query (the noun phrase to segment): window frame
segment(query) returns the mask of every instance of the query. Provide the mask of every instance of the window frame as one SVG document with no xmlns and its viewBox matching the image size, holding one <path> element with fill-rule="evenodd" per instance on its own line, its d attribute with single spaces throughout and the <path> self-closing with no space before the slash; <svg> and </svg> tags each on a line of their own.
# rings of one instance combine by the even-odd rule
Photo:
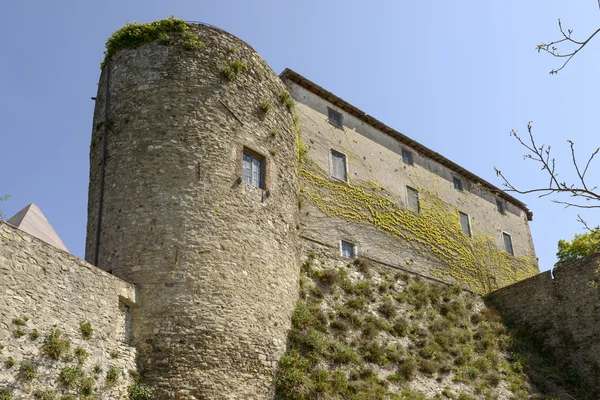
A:
<svg viewBox="0 0 600 400">
<path fill-rule="evenodd" d="M 421 213 L 420 212 L 420 205 L 419 192 L 418 190 L 407 185 L 406 187 L 407 199 L 407 203 L 410 210 L 415 212 L 417 214 Z M 411 191 L 415 193 L 416 195 L 416 210 L 411 204 L 410 199 L 410 195 Z"/>
<path fill-rule="evenodd" d="M 504 200 L 500 198 L 496 198 L 496 205 L 498 212 L 499 212 L 503 215 L 507 214 L 506 213 L 506 204 Z"/>
<path fill-rule="evenodd" d="M 246 147 L 241 148 L 241 176 L 240 174 L 241 182 L 261 190 L 267 190 L 267 160 L 265 156 L 257 152 Z M 259 168 L 259 186 L 256 186 L 253 181 L 254 173 L 254 160 L 256 160 L 260 163 Z M 250 157 L 250 182 L 245 181 L 245 164 L 246 160 L 245 159 L 246 155 Z"/>
<path fill-rule="evenodd" d="M 327 107 L 328 113 L 328 122 L 335 126 L 339 128 L 343 128 L 343 114 L 340 112 L 330 107 Z M 339 117 L 339 124 L 335 121 L 333 117 Z"/>
<path fill-rule="evenodd" d="M 461 228 L 461 231 L 465 236 L 472 237 L 472 229 L 471 225 L 470 216 L 469 214 L 461 211 L 459 211 L 459 220 Z M 463 215 L 466 216 L 467 222 L 468 233 L 464 233 L 464 229 L 462 217 Z"/>
<path fill-rule="evenodd" d="M 504 251 L 514 257 L 515 256 L 514 252 L 514 248 L 512 239 L 512 235 L 510 233 L 503 231 L 502 230 L 503 247 Z M 510 251 L 508 251 L 506 244 L 506 238 L 508 237 L 510 245 Z"/>
<path fill-rule="evenodd" d="M 453 175 L 453 185 L 454 189 L 462 192 L 463 190 L 464 192 L 464 184 L 463 179 L 455 175 Z"/>
<path fill-rule="evenodd" d="M 348 182 L 348 177 L 349 173 L 348 169 L 347 158 L 346 154 L 345 154 L 334 149 L 330 149 L 330 153 L 331 173 L 331 177 L 337 180 Z M 340 159 L 341 157 L 343 161 L 344 171 L 344 178 L 340 178 L 336 176 L 335 175 L 335 170 L 334 155 L 337 156 L 341 156 Z"/>
<path fill-rule="evenodd" d="M 339 251 L 340 257 L 351 259 L 359 257 L 358 256 L 358 246 L 354 243 L 347 240 L 341 239 L 339 241 Z M 344 244 L 350 245 L 352 249 L 352 253 L 350 257 L 347 257 L 344 253 Z"/>
<path fill-rule="evenodd" d="M 413 152 L 402 147 L 401 150 L 402 161 L 406 164 L 411 166 L 414 165 L 414 154 Z"/>
</svg>

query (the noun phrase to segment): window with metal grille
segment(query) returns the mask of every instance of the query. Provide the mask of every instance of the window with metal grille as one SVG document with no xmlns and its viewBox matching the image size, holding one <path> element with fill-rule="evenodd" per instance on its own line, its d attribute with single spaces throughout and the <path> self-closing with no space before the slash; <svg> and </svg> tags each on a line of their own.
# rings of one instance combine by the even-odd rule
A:
<svg viewBox="0 0 600 400">
<path fill-rule="evenodd" d="M 331 150 L 332 164 L 332 174 L 334 178 L 342 180 L 347 181 L 346 157 L 345 155 L 334 150 Z"/>
<path fill-rule="evenodd" d="M 514 256 L 514 253 L 512 244 L 512 240 L 511 235 L 505 232 L 501 233 L 503 234 L 504 248 L 506 252 Z"/>
<path fill-rule="evenodd" d="M 341 128 L 343 124 L 342 121 L 342 114 L 330 108 L 328 108 L 328 121 L 334 125 Z"/>
<path fill-rule="evenodd" d="M 408 203 L 410 208 L 417 213 L 419 213 L 420 208 L 419 201 L 418 191 L 415 189 L 408 186 L 407 187 Z"/>
<path fill-rule="evenodd" d="M 402 151 L 402 159 L 404 163 L 411 165 L 413 165 L 413 153 L 403 148 Z"/>
<path fill-rule="evenodd" d="M 453 182 L 454 188 L 460 191 L 463 191 L 463 184 L 462 179 L 459 178 L 455 176 L 453 178 Z"/>
<path fill-rule="evenodd" d="M 500 199 L 496 199 L 496 203 L 498 211 L 502 214 L 505 214 L 505 206 L 504 201 Z"/>
<path fill-rule="evenodd" d="M 243 182 L 254 186 L 263 189 L 264 187 L 264 158 L 256 154 L 247 151 L 243 151 L 243 157 L 242 178 Z"/>
<path fill-rule="evenodd" d="M 469 215 L 465 213 L 461 212 L 459 212 L 462 232 L 464 235 L 471 236 L 471 230 L 469 220 Z"/>
<path fill-rule="evenodd" d="M 348 258 L 352 258 L 356 257 L 356 245 L 352 243 L 342 240 L 340 242 L 340 253 L 342 257 Z"/>
</svg>

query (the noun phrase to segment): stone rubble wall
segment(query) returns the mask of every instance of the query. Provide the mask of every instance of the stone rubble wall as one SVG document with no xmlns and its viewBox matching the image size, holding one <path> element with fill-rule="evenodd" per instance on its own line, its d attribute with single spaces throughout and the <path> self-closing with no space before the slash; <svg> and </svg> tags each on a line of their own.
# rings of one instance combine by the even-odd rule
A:
<svg viewBox="0 0 600 400">
<path fill-rule="evenodd" d="M 555 267 L 552 271 L 547 271 L 533 277 L 491 293 L 487 297 L 488 304 L 497 308 L 508 323 L 524 330 L 539 341 L 544 350 L 552 353 L 557 360 L 565 361 L 577 374 L 581 376 L 590 388 L 597 388 L 597 384 L 600 380 L 600 290 L 598 286 L 600 267 L 600 252 L 577 261 Z"/>
<path fill-rule="evenodd" d="M 78 366 L 73 353 L 78 346 L 89 352 L 89 357 L 81 366 L 87 375 L 95 377 L 96 398 L 119 398 L 127 392 L 127 386 L 133 382 L 128 371 L 136 369 L 136 350 L 129 345 L 129 307 L 135 307 L 136 292 L 133 286 L 93 266 L 82 260 L 4 222 L 0 221 L 0 345 L 0 390 L 12 391 L 15 398 L 32 398 L 36 390 L 49 390 L 62 394 L 78 392 L 76 388 L 69 390 L 59 384 L 58 375 L 63 368 Z M 70 353 L 55 362 L 41 351 L 46 335 L 53 329 L 60 329 L 62 337 L 70 340 Z M 32 361 L 37 367 L 37 376 L 29 381 L 22 376 L 23 361 Z M 89 322 L 93 330 L 92 338 L 84 339 L 80 329 L 80 322 Z M 106 374 L 111 366 L 118 369 L 119 375 L 115 383 L 106 382 Z M 22 320 L 26 325 L 20 325 L 16 319 Z M 103 370 L 94 372 L 96 365 Z M 34 329 L 40 334 L 36 339 Z M 10 366 L 12 358 L 14 365 Z"/>
</svg>

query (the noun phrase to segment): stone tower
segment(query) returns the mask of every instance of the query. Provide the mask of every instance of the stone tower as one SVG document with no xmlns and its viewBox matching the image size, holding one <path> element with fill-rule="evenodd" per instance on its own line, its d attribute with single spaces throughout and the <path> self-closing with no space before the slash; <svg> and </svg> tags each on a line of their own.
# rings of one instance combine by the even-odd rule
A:
<svg viewBox="0 0 600 400">
<path fill-rule="evenodd" d="M 220 29 L 190 22 L 187 34 L 204 43 L 189 49 L 180 33 L 132 49 L 120 50 L 110 57 L 102 72 L 96 100 L 90 156 L 90 176 L 86 260 L 137 286 L 139 307 L 132 309 L 131 341 L 138 351 L 138 366 L 148 382 L 157 387 L 157 398 L 222 399 L 256 399 L 272 397 L 276 363 L 285 349 L 286 337 L 298 292 L 298 214 L 297 145 L 292 114 L 284 102 L 287 91 L 278 77 L 248 44 Z"/>
</svg>

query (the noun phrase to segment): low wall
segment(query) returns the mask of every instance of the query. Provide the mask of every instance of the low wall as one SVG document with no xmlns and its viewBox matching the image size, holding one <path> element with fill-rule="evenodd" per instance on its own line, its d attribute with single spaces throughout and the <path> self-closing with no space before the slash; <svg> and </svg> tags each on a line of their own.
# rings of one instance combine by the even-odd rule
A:
<svg viewBox="0 0 600 400">
<path fill-rule="evenodd" d="M 105 272 L 66 252 L 58 249 L 0 220 L 0 393 L 12 393 L 14 398 L 32 398 L 44 393 L 79 395 L 93 388 L 96 398 L 121 398 L 126 392 L 136 369 L 136 350 L 129 346 L 129 308 L 135 306 L 135 287 Z M 50 332 L 57 329 L 61 331 L 60 338 L 68 340 L 69 349 L 64 349 L 56 361 L 43 348 Z M 93 331 L 90 337 L 86 338 L 80 326 L 81 322 L 88 322 Z M 54 344 L 66 346 L 66 341 L 54 340 Z"/>
<path fill-rule="evenodd" d="M 498 309 L 508 323 L 528 331 L 541 342 L 545 350 L 551 351 L 557 359 L 566 361 L 575 373 L 581 376 L 588 387 L 597 389 L 600 378 L 600 288 L 597 284 L 600 280 L 600 252 L 584 259 L 556 267 L 552 272 L 548 271 L 491 293 L 487 297 L 487 302 Z"/>
</svg>

